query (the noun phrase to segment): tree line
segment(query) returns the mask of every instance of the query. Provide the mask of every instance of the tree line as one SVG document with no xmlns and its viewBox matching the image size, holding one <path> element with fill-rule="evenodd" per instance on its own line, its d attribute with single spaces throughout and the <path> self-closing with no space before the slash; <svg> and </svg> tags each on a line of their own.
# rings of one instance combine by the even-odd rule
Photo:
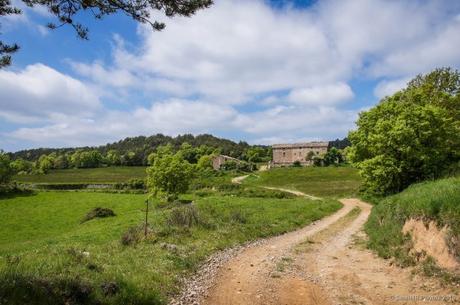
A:
<svg viewBox="0 0 460 305">
<path fill-rule="evenodd" d="M 44 148 L 24 150 L 8 154 L 14 172 L 22 174 L 29 173 L 46 173 L 52 169 L 83 168 L 93 168 L 111 166 L 145 166 L 153 164 L 153 156 L 160 147 L 167 146 L 176 152 L 181 151 L 185 160 L 192 164 L 196 164 L 202 156 L 209 155 L 225 154 L 238 159 L 252 163 L 261 162 L 268 162 L 272 156 L 271 147 L 252 145 L 242 141 L 237 143 L 230 140 L 218 138 L 207 134 L 195 136 L 187 134 L 174 137 L 158 134 L 150 137 L 143 136 L 127 138 L 114 143 L 96 147 L 64 148 L 60 149 Z"/>
</svg>

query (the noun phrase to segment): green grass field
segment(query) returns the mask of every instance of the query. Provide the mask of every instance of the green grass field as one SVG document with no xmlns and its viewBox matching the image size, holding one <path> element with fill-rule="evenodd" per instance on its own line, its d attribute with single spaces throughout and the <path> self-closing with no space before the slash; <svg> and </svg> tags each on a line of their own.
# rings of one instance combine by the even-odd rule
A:
<svg viewBox="0 0 460 305">
<path fill-rule="evenodd" d="M 410 265 L 416 263 L 409 254 L 410 246 L 410 238 L 401 233 L 402 228 L 406 220 L 410 218 L 422 219 L 427 222 L 434 220 L 441 227 L 447 225 L 450 229 L 450 244 L 451 250 L 460 260 L 460 177 L 425 182 L 411 186 L 399 194 L 387 197 L 379 201 L 373 209 L 369 219 L 365 227 L 366 231 L 369 236 L 369 246 L 381 256 L 385 258 L 394 257 L 399 264 L 404 265 Z"/>
<path fill-rule="evenodd" d="M 128 228 L 142 223 L 145 195 L 74 192 L 39 192 L 34 195 L 0 199 L 0 304 L 30 304 L 165 304 L 169 296 L 179 290 L 180 279 L 194 270 L 204 259 L 215 251 L 258 238 L 282 233 L 300 227 L 334 212 L 342 205 L 335 200 L 311 201 L 302 198 L 286 199 L 239 197 L 221 195 L 217 192 L 208 196 L 194 198 L 198 221 L 191 227 L 183 226 L 177 218 L 177 211 L 188 211 L 185 206 L 156 209 L 151 213 L 150 220 L 152 231 L 149 238 L 136 245 L 128 246 L 121 245 L 121 237 Z M 87 212 L 96 207 L 105 207 L 113 209 L 117 216 L 80 222 Z"/>
<path fill-rule="evenodd" d="M 51 183 L 55 184 L 64 183 L 118 183 L 125 182 L 133 178 L 140 179 L 146 179 L 146 167 L 108 167 L 104 168 L 75 169 L 51 170 L 48 174 L 38 175 L 17 175 L 12 179 L 22 183 Z"/>
<path fill-rule="evenodd" d="M 333 197 L 335 198 L 354 195 L 358 192 L 361 180 L 357 170 L 351 167 L 303 167 L 299 168 L 278 168 L 258 173 L 247 178 L 243 183 L 256 186 L 266 186 L 279 187 L 297 190 L 308 194 L 320 197 Z"/>
</svg>

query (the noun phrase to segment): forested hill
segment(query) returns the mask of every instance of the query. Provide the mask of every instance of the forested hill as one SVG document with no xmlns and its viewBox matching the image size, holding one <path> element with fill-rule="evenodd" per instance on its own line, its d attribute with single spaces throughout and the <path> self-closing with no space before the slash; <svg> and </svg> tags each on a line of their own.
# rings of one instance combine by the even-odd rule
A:
<svg viewBox="0 0 460 305">
<path fill-rule="evenodd" d="M 190 134 L 180 135 L 176 137 L 167 136 L 160 134 L 149 136 L 128 137 L 117 142 L 95 147 L 55 148 L 43 148 L 24 150 L 19 151 L 11 154 L 12 159 L 17 159 L 19 158 L 30 161 L 34 161 L 38 160 L 40 156 L 55 153 L 59 155 L 64 154 L 70 154 L 78 150 L 96 150 L 105 156 L 109 150 L 114 150 L 123 155 L 130 153 L 135 155 L 134 158 L 141 162 L 133 162 L 142 165 L 142 161 L 160 145 L 165 145 L 169 143 L 178 148 L 184 143 L 188 143 L 194 147 L 198 147 L 202 145 L 215 148 L 219 148 L 222 154 L 229 155 L 236 158 L 240 158 L 246 149 L 250 147 L 248 143 L 241 141 L 239 143 L 226 139 L 222 139 L 209 134 L 205 134 L 194 136 Z"/>
</svg>

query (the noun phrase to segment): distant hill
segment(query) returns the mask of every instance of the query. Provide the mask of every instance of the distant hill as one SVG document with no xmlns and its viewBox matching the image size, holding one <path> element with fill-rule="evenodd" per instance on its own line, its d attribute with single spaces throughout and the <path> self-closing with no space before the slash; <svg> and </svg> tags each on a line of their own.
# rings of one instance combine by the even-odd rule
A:
<svg viewBox="0 0 460 305">
<path fill-rule="evenodd" d="M 12 159 L 17 159 L 19 158 L 30 161 L 36 161 L 40 156 L 54 153 L 58 155 L 71 154 L 78 150 L 98 150 L 102 155 L 106 155 L 108 151 L 115 150 L 121 155 L 132 154 L 131 160 L 129 165 L 146 165 L 147 156 L 154 151 L 158 146 L 165 145 L 169 143 L 178 149 L 183 143 L 187 143 L 194 147 L 198 147 L 203 145 L 218 149 L 223 154 L 231 156 L 235 158 L 244 158 L 244 154 L 248 148 L 255 147 L 267 148 L 269 146 L 261 145 L 250 145 L 246 142 L 242 141 L 236 142 L 227 139 L 219 138 L 209 134 L 196 135 L 186 134 L 172 137 L 160 134 L 149 136 L 128 137 L 120 141 L 99 146 L 91 147 L 46 148 L 31 149 L 18 151 L 10 154 Z M 334 147 L 342 149 L 350 145 L 348 138 L 338 139 L 329 142 L 329 147 Z"/>
<path fill-rule="evenodd" d="M 158 134 L 147 137 L 145 136 L 129 137 L 114 143 L 110 143 L 95 147 L 87 147 L 51 148 L 43 148 L 23 150 L 15 152 L 10 154 L 13 159 L 21 158 L 30 161 L 36 161 L 41 155 L 53 153 L 59 154 L 72 153 L 77 150 L 97 150 L 105 155 L 110 150 L 116 150 L 121 154 L 125 154 L 133 151 L 142 160 L 144 159 L 159 146 L 171 143 L 174 147 L 178 148 L 184 143 L 188 143 L 194 147 L 204 145 L 215 148 L 220 148 L 221 153 L 237 158 L 239 158 L 247 148 L 251 147 L 248 143 L 241 141 L 237 143 L 231 140 L 219 138 L 209 134 L 205 134 L 194 136 L 190 134 L 180 135 L 176 137 L 172 137 L 161 134 Z"/>
</svg>

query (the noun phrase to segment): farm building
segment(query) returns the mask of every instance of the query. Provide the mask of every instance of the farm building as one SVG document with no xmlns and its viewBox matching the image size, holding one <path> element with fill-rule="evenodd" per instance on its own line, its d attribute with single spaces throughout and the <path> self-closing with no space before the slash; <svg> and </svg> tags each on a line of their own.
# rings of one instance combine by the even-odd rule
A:
<svg viewBox="0 0 460 305">
<path fill-rule="evenodd" d="M 234 161 L 238 163 L 241 163 L 242 161 L 238 159 L 229 156 L 223 155 L 217 155 L 219 156 L 215 156 L 212 160 L 212 165 L 215 170 L 219 170 L 224 163 L 228 161 Z"/>
<path fill-rule="evenodd" d="M 271 166 L 277 167 L 278 166 L 286 166 L 291 165 L 298 160 L 302 165 L 308 165 L 312 162 L 305 159 L 311 151 L 315 155 L 322 155 L 326 153 L 328 149 L 328 142 L 309 142 L 307 143 L 281 144 L 276 144 L 272 145 L 273 155 Z"/>
</svg>

